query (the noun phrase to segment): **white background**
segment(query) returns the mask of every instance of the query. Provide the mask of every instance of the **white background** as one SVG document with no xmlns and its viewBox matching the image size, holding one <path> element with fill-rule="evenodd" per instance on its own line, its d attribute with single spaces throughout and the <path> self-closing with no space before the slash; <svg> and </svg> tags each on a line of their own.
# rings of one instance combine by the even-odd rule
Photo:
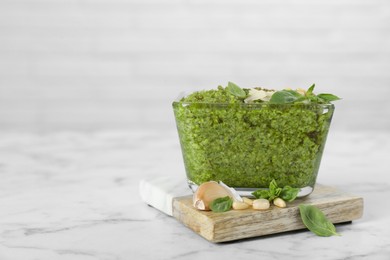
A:
<svg viewBox="0 0 390 260">
<path fill-rule="evenodd" d="M 350 130 L 390 130 L 390 1 L 382 0 L 278 0 L 103 0 L 41 0 L 37 1 L 19 0 L 1 0 L 0 5 L 0 126 L 2 130 L 45 132 L 57 130 L 89 130 L 125 129 L 151 127 L 175 127 L 171 104 L 181 91 L 213 88 L 232 80 L 242 87 L 260 86 L 276 89 L 287 87 L 308 87 L 316 82 L 317 92 L 330 92 L 338 95 L 344 99 L 337 103 L 333 127 Z"/>
</svg>

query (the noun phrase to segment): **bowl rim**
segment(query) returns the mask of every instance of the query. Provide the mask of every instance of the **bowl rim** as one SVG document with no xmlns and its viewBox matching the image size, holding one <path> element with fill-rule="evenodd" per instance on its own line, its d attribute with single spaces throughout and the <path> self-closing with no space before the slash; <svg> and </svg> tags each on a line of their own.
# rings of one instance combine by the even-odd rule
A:
<svg viewBox="0 0 390 260">
<path fill-rule="evenodd" d="M 172 102 L 173 107 L 174 106 L 180 105 L 184 106 L 195 105 L 209 107 L 235 107 L 252 108 L 273 107 L 308 107 L 306 108 L 313 107 L 333 108 L 335 107 L 333 103 L 301 103 L 303 102 L 291 103 L 277 104 L 265 102 L 257 103 L 230 103 L 224 102 L 226 103 L 217 102 L 219 103 L 211 102 L 192 102 L 176 100 Z"/>
</svg>

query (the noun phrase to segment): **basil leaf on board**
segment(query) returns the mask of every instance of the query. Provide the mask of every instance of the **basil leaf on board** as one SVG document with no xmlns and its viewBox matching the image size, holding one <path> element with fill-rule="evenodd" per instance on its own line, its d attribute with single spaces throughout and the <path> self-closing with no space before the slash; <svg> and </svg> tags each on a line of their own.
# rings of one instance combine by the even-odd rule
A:
<svg viewBox="0 0 390 260">
<path fill-rule="evenodd" d="M 269 187 L 269 189 L 271 193 L 274 193 L 278 187 L 278 186 L 275 179 L 274 179 L 270 182 Z"/>
<path fill-rule="evenodd" d="M 334 225 L 329 221 L 321 210 L 314 206 L 306 204 L 300 204 L 299 207 L 301 218 L 305 226 L 311 231 L 317 235 L 320 236 L 326 237 L 334 235 L 339 235 L 336 231 L 336 229 Z"/>
<path fill-rule="evenodd" d="M 335 95 L 326 93 L 321 93 L 323 94 L 318 94 L 317 97 L 324 100 L 328 102 L 339 100 L 341 99 Z"/>
<path fill-rule="evenodd" d="M 256 197 L 257 199 L 261 198 L 263 199 L 267 199 L 270 201 L 274 200 L 276 198 L 281 194 L 282 190 L 282 188 L 278 187 L 277 183 L 276 182 L 274 178 L 270 183 L 269 185 L 269 189 L 267 190 L 259 190 L 252 192 L 252 195 Z"/>
<path fill-rule="evenodd" d="M 227 91 L 233 95 L 240 98 L 245 98 L 246 96 L 246 92 L 237 85 L 236 84 L 232 82 L 228 82 Z"/>
<path fill-rule="evenodd" d="M 263 199 L 269 199 L 270 195 L 270 194 L 269 190 L 257 190 L 253 192 L 252 191 L 252 195 L 258 199 L 262 198 Z"/>
<path fill-rule="evenodd" d="M 280 194 L 280 198 L 281 198 L 287 202 L 291 202 L 291 201 L 295 200 L 299 192 L 299 188 L 293 188 L 290 186 L 284 186 Z"/>
<path fill-rule="evenodd" d="M 291 103 L 295 102 L 298 98 L 295 94 L 290 93 L 290 91 L 284 90 L 280 91 L 278 91 L 274 93 L 269 101 L 270 104 L 282 104 Z"/>
<path fill-rule="evenodd" d="M 269 187 L 269 191 L 270 195 L 269 200 L 273 200 L 278 197 L 279 197 L 280 194 L 282 190 L 282 188 L 279 188 L 275 180 L 276 179 L 273 179 L 270 184 Z"/>
<path fill-rule="evenodd" d="M 233 202 L 233 201 L 229 196 L 225 196 L 227 197 L 218 198 L 212 201 L 210 205 L 210 209 L 214 212 L 225 212 L 230 210 L 232 206 Z"/>
</svg>

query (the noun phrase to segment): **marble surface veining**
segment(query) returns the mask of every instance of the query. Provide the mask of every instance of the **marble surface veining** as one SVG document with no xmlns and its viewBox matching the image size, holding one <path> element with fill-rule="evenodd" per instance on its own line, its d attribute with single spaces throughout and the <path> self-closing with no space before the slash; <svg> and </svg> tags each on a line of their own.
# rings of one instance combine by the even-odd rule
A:
<svg viewBox="0 0 390 260">
<path fill-rule="evenodd" d="M 0 134 L 0 260 L 51 259 L 113 260 L 126 259 L 273 259 L 390 259 L 390 209 L 389 205 L 390 191 L 389 165 L 390 157 L 390 135 L 386 132 L 330 132 L 319 175 L 318 182 L 336 187 L 364 197 L 365 205 L 364 217 L 350 224 L 338 225 L 337 230 L 343 236 L 323 238 L 306 231 L 293 232 L 220 244 L 210 243 L 174 219 L 143 203 L 138 194 L 138 182 L 145 177 L 166 175 L 179 178 L 185 175 L 176 131 L 170 129 L 150 129 L 141 131 L 84 133 L 70 132 L 61 132 L 45 134 L 5 133 Z"/>
</svg>

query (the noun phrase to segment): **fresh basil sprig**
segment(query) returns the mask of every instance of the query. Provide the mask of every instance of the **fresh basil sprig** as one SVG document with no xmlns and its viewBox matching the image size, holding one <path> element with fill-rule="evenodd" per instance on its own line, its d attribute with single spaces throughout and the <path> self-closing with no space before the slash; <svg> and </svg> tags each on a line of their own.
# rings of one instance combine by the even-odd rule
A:
<svg viewBox="0 0 390 260">
<path fill-rule="evenodd" d="M 293 188 L 289 186 L 286 186 L 282 188 L 278 187 L 278 186 L 275 180 L 274 179 L 270 182 L 268 190 L 259 190 L 252 192 L 252 195 L 258 199 L 260 198 L 267 199 L 270 201 L 272 201 L 277 198 L 279 197 L 288 202 L 295 200 L 299 192 L 299 188 Z"/>
<path fill-rule="evenodd" d="M 295 90 L 287 89 L 274 92 L 268 102 L 271 104 L 279 104 L 302 103 L 315 103 L 324 104 L 329 103 L 333 101 L 340 100 L 338 96 L 332 94 L 326 93 L 322 93 L 317 95 L 313 93 L 316 84 L 312 84 L 307 90 L 308 91 L 300 90 L 301 91 Z M 228 86 L 226 87 L 226 91 L 232 95 L 238 98 L 243 99 L 247 97 L 247 94 L 245 90 L 241 88 L 236 84 L 232 82 L 228 82 Z"/>
<path fill-rule="evenodd" d="M 298 97 L 289 91 L 285 90 L 281 90 L 274 93 L 269 101 L 270 104 L 281 104 L 292 103 L 296 101 L 297 101 Z"/>
<path fill-rule="evenodd" d="M 311 231 L 317 235 L 320 236 L 326 237 L 334 235 L 339 235 L 336 231 L 336 229 L 334 225 L 329 221 L 321 210 L 314 206 L 306 204 L 300 204 L 299 207 L 301 218 L 305 226 Z"/>
<path fill-rule="evenodd" d="M 269 200 L 273 200 L 278 197 L 279 197 L 280 194 L 282 190 L 282 188 L 279 188 L 275 180 L 273 179 L 270 184 L 269 187 L 269 194 L 270 192 Z"/>
<path fill-rule="evenodd" d="M 227 91 L 231 94 L 239 98 L 245 98 L 246 96 L 246 92 L 241 88 L 239 86 L 232 82 L 228 82 L 228 86 L 226 88 Z"/>
<path fill-rule="evenodd" d="M 313 95 L 313 91 L 315 87 L 315 84 L 312 84 L 308 89 L 306 92 L 306 96 L 308 96 Z"/>
<path fill-rule="evenodd" d="M 233 200 L 228 196 L 224 197 L 218 198 L 212 201 L 210 205 L 210 209 L 214 212 L 225 212 L 230 210 L 232 206 L 233 202 Z"/>
<path fill-rule="evenodd" d="M 329 102 L 333 101 L 340 100 L 340 98 L 332 94 L 324 93 L 320 94 L 318 94 L 317 97 L 321 99 Z"/>
<path fill-rule="evenodd" d="M 287 202 L 291 202 L 296 199 L 297 196 L 299 192 L 299 189 L 297 188 L 293 188 L 290 186 L 284 186 L 280 194 L 280 198 L 281 198 Z"/>
<path fill-rule="evenodd" d="M 312 84 L 308 89 L 304 95 L 301 94 L 294 90 L 283 90 L 275 92 L 272 96 L 269 102 L 271 104 L 278 104 L 299 103 L 297 102 L 307 103 L 311 102 L 316 103 L 327 103 L 341 99 L 337 96 L 332 94 L 324 93 L 323 93 L 316 95 L 313 92 L 316 84 Z"/>
</svg>

